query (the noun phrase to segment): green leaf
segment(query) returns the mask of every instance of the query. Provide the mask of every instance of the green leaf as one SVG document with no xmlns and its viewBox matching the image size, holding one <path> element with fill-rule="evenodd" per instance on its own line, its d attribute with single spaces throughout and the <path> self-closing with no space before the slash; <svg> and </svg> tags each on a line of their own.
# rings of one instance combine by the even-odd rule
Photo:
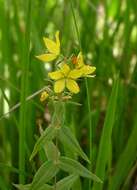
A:
<svg viewBox="0 0 137 190">
<path fill-rule="evenodd" d="M 62 144 L 66 145 L 68 148 L 69 149 L 75 153 L 77 153 L 79 155 L 85 160 L 90 163 L 89 159 L 88 158 L 81 148 L 77 140 L 71 131 L 68 127 L 62 127 L 59 132 L 59 138 Z"/>
<path fill-rule="evenodd" d="M 107 9 L 109 17 L 115 18 L 114 17 L 119 13 L 121 6 L 121 1 L 117 0 L 112 0 L 114 1 L 109 0 L 108 2 L 108 6 L 107 4 L 108 8 Z"/>
<path fill-rule="evenodd" d="M 38 190 L 39 187 L 41 187 L 56 175 L 59 170 L 59 168 L 57 164 L 56 164 L 52 161 L 48 161 L 44 163 L 39 169 L 35 175 L 33 180 L 32 183 L 30 190 Z"/>
<path fill-rule="evenodd" d="M 115 171 L 113 176 L 112 179 L 109 189 L 110 190 L 120 189 L 121 184 L 123 183 L 125 179 L 128 175 L 133 164 L 136 160 L 137 150 L 137 139 L 136 141 L 137 135 L 137 116 L 136 114 L 134 126 L 130 135 L 127 143 L 124 150 L 120 156 L 120 157 L 116 165 Z"/>
<path fill-rule="evenodd" d="M 47 156 L 48 160 L 53 160 L 53 161 L 59 158 L 60 154 L 59 150 L 58 149 L 52 141 L 47 141 L 45 144 L 44 149 Z"/>
<path fill-rule="evenodd" d="M 30 190 L 30 188 L 31 184 L 21 185 L 23 184 L 13 184 L 17 189 L 22 190 Z"/>
<path fill-rule="evenodd" d="M 36 154 L 42 147 L 44 145 L 45 145 L 46 142 L 52 140 L 54 137 L 56 133 L 56 129 L 53 127 L 50 127 L 46 128 L 46 129 L 37 141 L 35 145 L 32 153 L 30 157 L 30 160 L 34 159 L 33 158 Z"/>
<path fill-rule="evenodd" d="M 58 182 L 57 182 L 56 186 L 56 190 L 69 190 L 72 186 L 74 182 L 78 179 L 78 176 L 76 175 L 71 175 L 67 177 L 66 177 Z"/>
<path fill-rule="evenodd" d="M 88 170 L 78 162 L 72 159 L 65 157 L 60 157 L 60 160 L 59 165 L 60 169 L 61 169 L 70 173 L 73 173 L 80 176 L 91 179 L 97 182 L 101 182 L 100 183 L 102 182 L 98 177 Z"/>
<path fill-rule="evenodd" d="M 31 184 L 21 185 L 23 184 L 12 184 L 19 190 L 30 190 L 31 186 Z M 42 185 L 42 187 L 38 187 L 38 189 L 36 190 L 53 190 L 53 187 L 47 184 L 43 184 L 45 185 Z"/>
<path fill-rule="evenodd" d="M 98 175 L 103 181 L 105 177 L 105 171 L 108 160 L 110 147 L 111 143 L 111 139 L 112 131 L 115 120 L 115 114 L 117 102 L 118 92 L 119 84 L 119 80 L 117 79 L 114 83 L 111 94 L 111 97 L 110 97 L 107 111 L 104 124 L 102 133 L 100 143 L 98 156 L 97 160 L 96 173 L 97 177 Z M 103 184 L 94 183 L 93 186 L 93 190 L 101 190 L 103 188 Z"/>
<path fill-rule="evenodd" d="M 36 190 L 54 190 L 53 187 L 47 184 L 43 184 L 45 185 L 42 185 L 42 187 L 40 187 Z"/>
</svg>

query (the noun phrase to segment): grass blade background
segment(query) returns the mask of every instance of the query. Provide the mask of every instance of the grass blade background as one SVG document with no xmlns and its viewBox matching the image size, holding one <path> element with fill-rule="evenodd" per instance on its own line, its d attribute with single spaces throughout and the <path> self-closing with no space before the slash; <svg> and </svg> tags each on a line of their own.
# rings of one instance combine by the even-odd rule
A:
<svg viewBox="0 0 137 190">
<path fill-rule="evenodd" d="M 88 93 L 86 93 L 85 82 L 78 81 L 81 89 L 80 94 L 75 96 L 73 101 L 82 104 L 82 106 L 75 106 L 71 104 L 66 104 L 65 122 L 72 130 L 86 155 L 92 154 L 92 172 L 95 173 L 96 165 L 96 160 L 98 160 L 99 144 L 102 133 L 102 128 L 106 114 L 112 86 L 115 77 L 119 72 L 119 88 L 117 106 L 111 141 L 111 146 L 108 151 L 107 169 L 105 173 L 105 182 L 102 188 L 107 189 L 117 187 L 118 190 L 122 190 L 133 189 L 136 185 L 136 172 L 131 169 L 135 167 L 137 151 L 135 149 L 136 143 L 129 138 L 135 134 L 137 98 L 137 14 L 137 4 L 136 0 L 131 1 L 127 0 L 120 1 L 116 0 L 108 0 L 104 1 L 98 0 L 72 0 L 76 20 L 74 20 L 69 0 L 60 1 L 48 0 L 35 0 L 32 4 L 32 11 L 27 13 L 28 1 L 19 0 L 0 0 L 0 116 L 4 114 L 8 109 L 8 105 L 11 107 L 20 101 L 20 95 L 22 98 L 22 108 L 11 113 L 0 121 L 0 162 L 3 166 L 0 171 L 0 189 L 15 189 L 12 185 L 12 183 L 18 184 L 19 172 L 22 183 L 25 177 L 26 183 L 31 183 L 32 177 L 43 162 L 46 156 L 36 156 L 32 162 L 28 162 L 36 140 L 35 135 L 39 136 L 37 121 L 42 121 L 42 126 L 44 130 L 49 123 L 46 116 L 50 116 L 48 107 L 39 102 L 39 95 L 25 105 L 23 98 L 47 85 L 47 72 L 52 69 L 52 65 L 43 63 L 34 57 L 46 51 L 42 38 L 44 36 L 54 37 L 56 30 L 60 30 L 61 44 L 62 53 L 67 56 L 71 54 L 77 55 L 81 45 L 85 60 L 85 63 L 96 66 L 96 77 L 93 79 L 88 79 Z M 79 178 L 72 189 L 79 190 L 79 189 L 86 190 L 92 187 L 87 179 L 81 179 Z M 72 158 L 77 159 L 66 147 L 62 147 L 63 154 Z M 29 62 L 29 69 L 25 70 L 28 80 L 21 82 L 23 68 L 27 67 Z M 87 163 L 80 159 L 79 161 L 87 168 Z M 80 41 L 76 32 L 76 23 L 78 27 Z M 19 168 L 17 172 L 6 167 Z M 124 162 L 120 161 L 123 155 L 127 158 Z M 131 145 L 133 148 L 130 156 L 128 152 Z M 58 177 L 65 177 L 65 173 L 61 172 Z M 32 20 L 30 25 L 26 27 L 30 19 Z M 92 127 L 88 124 L 92 119 Z M 29 40 L 26 35 L 30 36 L 31 32 L 31 37 Z M 28 47 L 29 41 L 30 40 L 30 48 Z M 89 102 L 86 99 L 88 94 Z M 92 148 L 89 147 L 92 142 Z M 20 150 L 20 159 L 18 157 Z M 128 182 L 128 186 L 124 185 Z M 28 57 L 29 52 L 30 62 Z M 92 133 L 89 133 L 90 128 Z"/>
<path fill-rule="evenodd" d="M 25 130 L 27 123 L 27 117 L 26 110 L 27 112 L 26 106 L 26 102 L 25 100 L 27 96 L 28 86 L 28 79 L 30 60 L 30 35 L 31 17 L 31 0 L 28 0 L 26 6 L 27 4 L 26 11 L 27 9 L 25 24 L 25 35 L 23 44 L 22 65 L 22 72 L 21 89 L 21 100 L 20 115 L 20 119 L 19 123 L 20 127 L 19 132 L 19 169 L 24 172 L 25 170 L 25 144 L 26 140 L 25 135 L 26 130 Z M 21 173 L 19 177 L 21 183 L 23 184 L 25 182 L 25 178 Z"/>
<path fill-rule="evenodd" d="M 100 141 L 99 149 L 96 166 L 96 175 L 100 177 L 104 183 L 105 177 L 105 170 L 107 165 L 109 161 L 109 152 L 110 148 L 112 145 L 111 139 L 112 135 L 112 130 L 114 125 L 115 119 L 115 114 L 117 103 L 118 92 L 119 86 L 119 79 L 115 79 L 117 80 L 114 82 L 111 94 L 109 101 L 106 115 L 104 123 L 103 129 Z M 103 185 L 101 184 L 94 183 L 93 186 L 93 190 L 99 190 L 103 189 Z"/>
<path fill-rule="evenodd" d="M 137 121 L 135 118 L 134 126 L 130 135 L 128 141 L 124 150 L 120 156 L 120 157 L 117 163 L 114 175 L 113 175 L 111 183 L 109 189 L 111 190 L 120 189 L 121 184 L 125 181 L 124 180 L 127 176 L 131 168 L 131 167 L 136 159 L 136 155 L 137 147 L 137 139 L 136 141 L 137 133 Z"/>
</svg>

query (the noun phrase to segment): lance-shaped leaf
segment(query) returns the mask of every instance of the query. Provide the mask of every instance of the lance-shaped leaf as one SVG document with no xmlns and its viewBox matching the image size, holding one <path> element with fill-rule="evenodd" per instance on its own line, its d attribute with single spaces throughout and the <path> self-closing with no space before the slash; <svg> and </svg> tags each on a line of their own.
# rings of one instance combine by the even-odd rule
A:
<svg viewBox="0 0 137 190">
<path fill-rule="evenodd" d="M 62 127 L 59 132 L 59 138 L 62 144 L 64 144 L 72 151 L 78 154 L 79 155 L 85 160 L 90 163 L 89 159 L 88 158 L 81 148 L 77 140 L 71 131 L 68 127 Z"/>
<path fill-rule="evenodd" d="M 23 184 L 12 184 L 19 190 L 30 190 L 31 186 L 31 184 L 21 185 Z M 38 188 L 37 190 L 53 190 L 53 187 L 47 184 L 42 185 L 44 186 Z"/>
<path fill-rule="evenodd" d="M 30 157 L 30 160 L 32 160 L 32 159 L 36 154 L 42 147 L 44 145 L 45 145 L 46 142 L 52 140 L 55 136 L 56 132 L 56 128 L 52 127 L 50 127 L 46 128 L 46 129 L 37 141 L 35 145 L 32 153 Z"/>
<path fill-rule="evenodd" d="M 53 187 L 47 184 L 45 184 L 43 185 L 36 190 L 54 190 Z"/>
<path fill-rule="evenodd" d="M 48 160 L 53 160 L 53 161 L 59 158 L 60 154 L 60 153 L 58 149 L 52 141 L 48 141 L 45 143 L 44 150 L 47 156 Z"/>
<path fill-rule="evenodd" d="M 87 178 L 89 178 L 97 182 L 103 183 L 102 182 L 96 175 L 91 172 L 78 162 L 72 159 L 65 157 L 60 157 L 60 160 L 59 165 L 60 169 L 61 169 L 67 172 L 71 173 Z"/>
<path fill-rule="evenodd" d="M 44 163 L 39 169 L 35 175 L 33 180 L 31 186 L 30 190 L 37 190 L 41 187 L 56 175 L 59 170 L 59 168 L 57 164 L 56 164 L 52 161 L 48 161 Z"/>
<path fill-rule="evenodd" d="M 30 188 L 31 184 L 25 184 L 27 185 L 19 184 L 12 184 L 19 190 L 30 190 Z"/>
<path fill-rule="evenodd" d="M 70 190 L 70 189 L 75 181 L 79 178 L 78 177 L 77 175 L 71 175 L 67 177 L 66 177 L 58 182 L 57 182 L 56 186 L 56 190 Z"/>
</svg>

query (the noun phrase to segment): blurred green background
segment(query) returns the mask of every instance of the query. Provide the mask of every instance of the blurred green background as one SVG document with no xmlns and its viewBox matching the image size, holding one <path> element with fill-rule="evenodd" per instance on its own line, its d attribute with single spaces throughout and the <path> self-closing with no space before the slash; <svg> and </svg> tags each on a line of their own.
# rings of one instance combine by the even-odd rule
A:
<svg viewBox="0 0 137 190">
<path fill-rule="evenodd" d="M 45 49 L 42 37 L 47 36 L 53 39 L 56 30 L 60 30 L 61 44 L 62 53 L 67 56 L 73 53 L 77 54 L 80 50 L 80 46 L 76 30 L 76 25 L 78 27 L 82 49 L 86 63 L 96 66 L 96 77 L 93 79 L 88 79 L 88 94 L 86 89 L 85 82 L 80 82 L 81 89 L 80 94 L 74 97 L 74 101 L 81 103 L 83 106 L 66 105 L 66 122 L 75 134 L 83 149 L 92 160 L 92 172 L 96 173 L 105 182 L 101 185 L 92 182 L 90 189 L 97 190 L 101 189 L 114 190 L 135 190 L 137 187 L 137 85 L 137 0 L 41 0 L 0 0 L 0 116 L 9 111 L 10 108 L 19 102 L 23 105 L 0 120 L 0 189 L 5 190 L 14 189 L 12 183 L 31 182 L 32 177 L 44 159 L 42 151 L 37 157 L 34 162 L 29 163 L 29 158 L 36 140 L 36 137 L 39 133 L 37 123 L 39 119 L 43 121 L 44 128 L 48 125 L 50 115 L 47 108 L 39 100 L 39 95 L 26 103 L 25 98 L 47 85 L 47 72 L 52 69 L 54 64 L 44 63 L 37 60 L 34 56 L 44 53 Z M 82 179 L 79 185 L 75 184 L 74 190 L 88 190 L 88 180 Z M 66 156 L 71 154 L 66 150 L 65 151 Z M 89 98 L 87 102 L 87 94 Z M 87 104 L 90 103 L 90 108 Z M 76 19 L 74 21 L 74 14 Z"/>
</svg>

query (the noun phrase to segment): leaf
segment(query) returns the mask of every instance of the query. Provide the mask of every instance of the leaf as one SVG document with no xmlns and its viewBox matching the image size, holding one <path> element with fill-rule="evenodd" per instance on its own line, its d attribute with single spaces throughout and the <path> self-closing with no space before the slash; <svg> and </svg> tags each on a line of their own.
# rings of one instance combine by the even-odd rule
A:
<svg viewBox="0 0 137 190">
<path fill-rule="evenodd" d="M 76 175 L 71 175 L 67 177 L 66 177 L 58 182 L 57 182 L 56 186 L 56 190 L 69 190 L 72 186 L 74 182 L 78 179 L 78 176 Z"/>
<path fill-rule="evenodd" d="M 59 158 L 60 154 L 59 150 L 58 149 L 52 141 L 47 141 L 45 144 L 44 149 L 47 156 L 48 160 L 53 160 L 53 161 Z"/>
<path fill-rule="evenodd" d="M 60 169 L 61 169 L 70 173 L 74 173 L 75 174 L 83 177 L 88 178 L 101 183 L 102 182 L 98 177 L 88 170 L 78 162 L 72 159 L 65 157 L 60 157 L 59 161 L 60 159 L 59 165 Z"/>
<path fill-rule="evenodd" d="M 34 159 L 33 158 L 36 154 L 42 147 L 44 145 L 45 145 L 46 142 L 52 140 L 54 137 L 56 133 L 56 129 L 53 127 L 50 127 L 46 128 L 46 129 L 37 141 L 35 145 L 32 153 L 30 157 L 30 160 Z"/>
<path fill-rule="evenodd" d="M 105 177 L 105 169 L 108 161 L 109 153 L 111 142 L 112 129 L 115 121 L 115 113 L 116 109 L 119 85 L 119 80 L 117 79 L 114 83 L 111 94 L 111 97 L 110 97 L 107 111 L 104 124 L 102 133 L 100 143 L 98 156 L 97 160 L 96 173 L 97 177 L 98 175 L 103 181 Z M 93 186 L 93 190 L 101 190 L 103 186 L 102 184 L 94 183 Z"/>
<path fill-rule="evenodd" d="M 67 127 L 62 127 L 59 132 L 59 138 L 62 144 L 65 144 L 69 149 L 75 153 L 77 153 L 79 155 L 85 160 L 90 163 L 89 159 L 88 158 L 81 148 L 77 140 L 73 134 L 72 134 L 71 130 Z"/>
<path fill-rule="evenodd" d="M 115 171 L 113 176 L 112 179 L 109 189 L 110 190 L 120 189 L 121 184 L 122 184 L 129 173 L 130 170 L 134 162 L 135 160 L 136 162 L 137 148 L 137 139 L 136 141 L 137 135 L 137 114 L 135 118 L 134 126 L 128 140 L 127 145 L 126 143 L 125 148 L 120 156 L 120 157 L 116 165 Z"/>
<path fill-rule="evenodd" d="M 43 184 L 45 185 L 42 185 L 42 187 L 40 187 L 36 190 L 54 190 L 53 187 L 47 184 Z"/>
<path fill-rule="evenodd" d="M 13 184 L 17 189 L 22 190 L 30 190 L 30 188 L 31 184 L 21 185 L 23 184 Z"/>
<path fill-rule="evenodd" d="M 59 170 L 58 165 L 56 164 L 52 161 L 48 161 L 44 163 L 39 169 L 35 175 L 33 180 L 31 186 L 30 190 L 38 190 L 38 188 L 42 186 L 56 175 Z"/>
<path fill-rule="evenodd" d="M 19 190 L 30 190 L 31 186 L 31 184 L 24 185 L 20 184 L 12 184 Z M 47 184 L 43 184 L 45 185 L 42 185 L 42 187 L 40 187 L 36 190 L 53 190 L 53 187 Z"/>
<path fill-rule="evenodd" d="M 115 18 L 114 17 L 119 13 L 121 6 L 121 1 L 117 0 L 112 0 L 114 1 L 109 0 L 111 1 L 108 1 L 108 6 L 107 4 L 108 8 L 107 9 L 109 17 Z"/>
</svg>

